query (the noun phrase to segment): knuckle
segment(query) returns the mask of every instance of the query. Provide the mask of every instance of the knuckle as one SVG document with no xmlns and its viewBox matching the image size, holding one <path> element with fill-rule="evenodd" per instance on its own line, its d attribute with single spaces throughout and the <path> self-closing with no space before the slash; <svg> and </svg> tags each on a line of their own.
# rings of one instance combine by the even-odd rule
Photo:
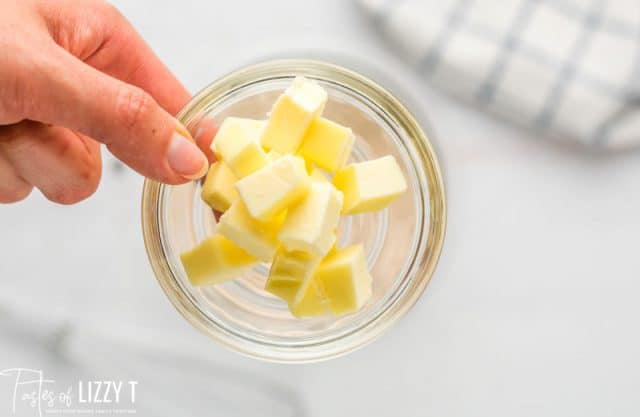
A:
<svg viewBox="0 0 640 417">
<path fill-rule="evenodd" d="M 20 182 L 15 182 L 9 185 L 5 185 L 4 187 L 0 188 L 0 203 L 5 204 L 18 202 L 23 200 L 30 195 L 33 188 L 31 185 L 23 181 L 18 181 Z"/>
<path fill-rule="evenodd" d="M 81 176 L 82 185 L 81 190 L 83 194 L 83 199 L 89 197 L 94 194 L 97 190 L 100 182 L 101 176 L 101 171 L 98 169 L 92 169 L 84 172 Z"/>
<path fill-rule="evenodd" d="M 149 112 L 152 106 L 153 102 L 150 96 L 140 88 L 128 86 L 124 86 L 118 93 L 116 107 L 116 116 L 119 122 L 126 128 L 131 129 L 141 124 L 144 118 Z"/>
<path fill-rule="evenodd" d="M 53 202 L 58 203 L 64 205 L 70 205 L 75 204 L 89 197 L 92 193 L 82 189 L 83 188 L 77 188 L 59 188 L 52 190 L 42 191 L 46 198 Z"/>
<path fill-rule="evenodd" d="M 105 18 L 108 20 L 113 20 L 111 19 L 119 20 L 123 18 L 122 14 L 117 7 L 105 0 L 92 0 L 94 10 L 103 18 Z"/>
<path fill-rule="evenodd" d="M 52 190 L 42 190 L 42 192 L 47 199 L 53 202 L 65 205 L 73 204 L 82 200 L 74 194 L 76 193 L 72 190 L 64 188 L 57 188 Z"/>
<path fill-rule="evenodd" d="M 78 203 L 92 196 L 96 191 L 99 185 L 101 173 L 99 169 L 88 169 L 77 173 L 72 184 L 59 185 L 58 187 L 50 190 L 43 190 L 43 193 L 48 200 L 65 205 L 69 205 Z"/>
</svg>

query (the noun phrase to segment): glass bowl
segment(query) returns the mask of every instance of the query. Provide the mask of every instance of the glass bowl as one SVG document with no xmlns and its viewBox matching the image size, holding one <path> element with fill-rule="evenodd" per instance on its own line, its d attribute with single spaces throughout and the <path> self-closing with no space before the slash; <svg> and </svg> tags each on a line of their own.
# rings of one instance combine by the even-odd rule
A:
<svg viewBox="0 0 640 417">
<path fill-rule="evenodd" d="M 424 290 L 435 268 L 444 239 L 446 214 L 445 196 L 440 168 L 428 138 L 413 116 L 396 97 L 373 81 L 353 71 L 328 63 L 309 60 L 276 60 L 245 67 L 214 82 L 194 97 L 178 117 L 194 135 L 199 135 L 214 123 L 218 123 L 228 116 L 264 118 L 277 97 L 297 74 L 313 79 L 328 91 L 329 99 L 324 114 L 328 118 L 353 129 L 356 139 L 351 161 L 361 161 L 391 154 L 396 158 L 408 182 L 408 191 L 383 211 L 343 217 L 338 229 L 339 245 L 363 243 L 373 280 L 373 296 L 360 311 L 344 316 L 297 319 L 290 314 L 285 303 L 262 289 L 270 266 L 262 263 L 237 279 L 220 285 L 197 288 L 190 286 L 178 256 L 215 232 L 216 219 L 211 210 L 200 200 L 200 182 L 196 181 L 178 186 L 170 186 L 147 180 L 144 186 L 142 202 L 143 233 L 150 262 L 161 286 L 172 303 L 183 316 L 197 328 L 233 350 L 260 359 L 281 362 L 306 362 L 327 359 L 347 353 L 373 340 L 407 312 Z"/>
</svg>

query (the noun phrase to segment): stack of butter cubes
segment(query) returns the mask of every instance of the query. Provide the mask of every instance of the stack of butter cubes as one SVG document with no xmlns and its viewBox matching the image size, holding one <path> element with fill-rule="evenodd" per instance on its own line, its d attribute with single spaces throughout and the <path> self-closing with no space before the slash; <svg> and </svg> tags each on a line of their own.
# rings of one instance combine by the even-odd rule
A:
<svg viewBox="0 0 640 417">
<path fill-rule="evenodd" d="M 264 289 L 285 301 L 294 317 L 304 317 L 330 314 L 339 315 L 356 311 L 364 305 L 372 293 L 372 277 L 368 270 L 362 244 L 341 248 L 336 245 L 336 230 L 341 216 L 383 209 L 406 190 L 406 182 L 393 156 L 347 165 L 355 139 L 351 129 L 321 117 L 328 94 L 319 84 L 298 76 L 275 103 L 267 120 L 228 117 L 221 124 L 211 147 L 218 160 L 211 165 L 203 185 L 201 198 L 212 208 L 222 214 L 217 224 L 215 234 L 181 256 L 182 263 L 192 286 L 212 285 L 236 278 L 244 271 L 260 262 L 271 262 L 271 267 Z"/>
</svg>

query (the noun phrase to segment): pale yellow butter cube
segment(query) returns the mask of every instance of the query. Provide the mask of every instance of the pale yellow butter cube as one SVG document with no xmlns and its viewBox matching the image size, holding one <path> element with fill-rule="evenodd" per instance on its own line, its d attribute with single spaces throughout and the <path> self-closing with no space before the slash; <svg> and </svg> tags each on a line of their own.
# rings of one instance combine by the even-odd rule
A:
<svg viewBox="0 0 640 417">
<path fill-rule="evenodd" d="M 260 138 L 264 130 L 266 122 L 261 120 L 257 120 L 234 117 L 227 117 L 223 122 L 218 131 L 212 143 L 211 147 L 213 152 L 228 165 L 237 178 L 242 178 L 267 165 L 269 160 L 266 154 L 260 145 Z"/>
<path fill-rule="evenodd" d="M 316 169 L 317 169 L 314 164 L 310 161 L 306 159 L 304 159 L 306 168 L 308 173 L 310 174 Z M 302 156 L 300 155 L 298 154 L 298 156 Z"/>
<path fill-rule="evenodd" d="M 181 254 L 181 261 L 188 278 L 192 285 L 198 286 L 203 285 L 215 284 L 235 278 L 245 270 L 258 262 L 258 260 L 234 244 L 226 238 L 220 235 L 216 235 L 202 242 L 197 246 L 191 250 Z"/>
<path fill-rule="evenodd" d="M 338 124 L 322 117 L 318 117 L 313 120 L 304 137 L 299 152 L 306 160 L 311 161 L 320 167 L 330 172 L 335 172 L 341 169 L 347 162 L 355 141 L 355 137 L 351 129 Z"/>
<path fill-rule="evenodd" d="M 215 210 L 222 212 L 226 211 L 238 196 L 235 186 L 236 178 L 225 162 L 221 161 L 217 161 L 211 165 L 201 191 L 201 196 L 202 200 Z"/>
<path fill-rule="evenodd" d="M 253 218 L 264 221 L 269 220 L 305 196 L 309 188 L 310 180 L 305 168 L 304 162 L 301 158 L 290 155 L 285 155 L 265 167 L 238 181 L 235 186 L 241 198 Z"/>
<path fill-rule="evenodd" d="M 329 302 L 331 311 L 337 315 L 353 312 L 358 310 L 365 304 L 372 294 L 372 278 L 368 270 L 362 245 L 354 245 L 343 249 L 339 249 L 324 259 L 316 271 L 314 278 L 321 286 Z"/>
<path fill-rule="evenodd" d="M 272 263 L 268 278 L 265 285 L 265 290 L 283 299 L 288 303 L 292 303 L 301 286 L 315 271 L 320 262 L 320 258 L 306 253 L 297 251 L 289 252 L 281 247 L 277 251 Z"/>
<path fill-rule="evenodd" d="M 324 173 L 322 169 L 319 168 L 315 166 L 311 168 L 309 176 L 312 181 L 325 182 L 329 182 L 329 180 L 328 176 Z"/>
<path fill-rule="evenodd" d="M 290 312 L 297 318 L 305 317 L 326 315 L 331 313 L 330 306 L 330 302 L 323 287 L 321 282 L 313 275 L 303 282 L 294 300 L 289 305 Z"/>
<path fill-rule="evenodd" d="M 295 295 L 295 297 L 289 304 L 290 312 L 297 317 L 305 317 L 331 314 L 330 303 L 322 282 L 316 273 L 319 265 L 314 265 L 311 276 L 306 276 L 304 281 L 302 281 L 298 287 L 298 291 Z M 338 249 L 336 245 L 337 241 L 335 231 L 332 235 L 333 244 L 326 257 L 328 257 L 335 253 Z"/>
<path fill-rule="evenodd" d="M 393 156 L 388 155 L 374 160 L 351 164 L 334 176 L 333 183 L 344 195 L 344 202 L 342 213 L 347 214 L 353 214 L 383 209 L 395 199 L 406 191 L 407 185 L 399 166 Z"/>
<path fill-rule="evenodd" d="M 307 129 L 314 118 L 322 113 L 327 99 L 327 92 L 316 83 L 303 77 L 296 77 L 293 82 L 277 100 L 272 109 L 261 139 L 262 146 L 268 150 L 275 150 L 282 154 L 295 153 L 299 146 Z"/>
<path fill-rule="evenodd" d="M 287 250 L 292 251 L 296 250 L 306 252 L 321 257 L 327 254 L 335 240 L 334 232 L 339 220 L 342 203 L 342 194 L 329 183 L 312 181 L 306 197 L 297 204 L 288 209 L 286 219 L 279 234 L 279 239 Z"/>
<path fill-rule="evenodd" d="M 279 216 L 267 222 L 262 222 L 255 219 L 251 216 L 241 199 L 237 199 L 226 212 L 222 215 L 216 228 L 216 232 L 224 236 L 253 256 L 263 261 L 270 261 L 275 253 L 279 245 L 277 236 L 283 221 L 283 216 Z"/>
<path fill-rule="evenodd" d="M 336 232 L 334 230 L 333 235 L 333 243 L 328 253 L 327 252 L 327 256 L 334 254 L 339 248 L 338 247 L 338 241 Z"/>
<path fill-rule="evenodd" d="M 267 156 L 271 162 L 272 162 L 282 157 L 282 154 L 274 150 L 270 150 L 267 154 Z"/>
</svg>

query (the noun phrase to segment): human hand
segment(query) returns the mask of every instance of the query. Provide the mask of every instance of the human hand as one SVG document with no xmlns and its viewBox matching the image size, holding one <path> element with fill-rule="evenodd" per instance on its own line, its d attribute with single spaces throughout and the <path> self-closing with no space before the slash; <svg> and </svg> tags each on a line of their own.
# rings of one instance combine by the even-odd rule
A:
<svg viewBox="0 0 640 417">
<path fill-rule="evenodd" d="M 0 131 L 0 203 L 8 203 L 23 200 L 35 186 L 50 200 L 65 204 L 75 203 L 91 195 L 98 186 L 101 173 L 100 143 L 104 144 L 114 155 L 139 173 L 156 180 L 172 184 L 182 183 L 203 176 L 207 168 L 207 160 L 184 127 L 173 116 L 189 99 L 189 94 L 115 8 L 100 0 L 0 0 Z"/>
</svg>

